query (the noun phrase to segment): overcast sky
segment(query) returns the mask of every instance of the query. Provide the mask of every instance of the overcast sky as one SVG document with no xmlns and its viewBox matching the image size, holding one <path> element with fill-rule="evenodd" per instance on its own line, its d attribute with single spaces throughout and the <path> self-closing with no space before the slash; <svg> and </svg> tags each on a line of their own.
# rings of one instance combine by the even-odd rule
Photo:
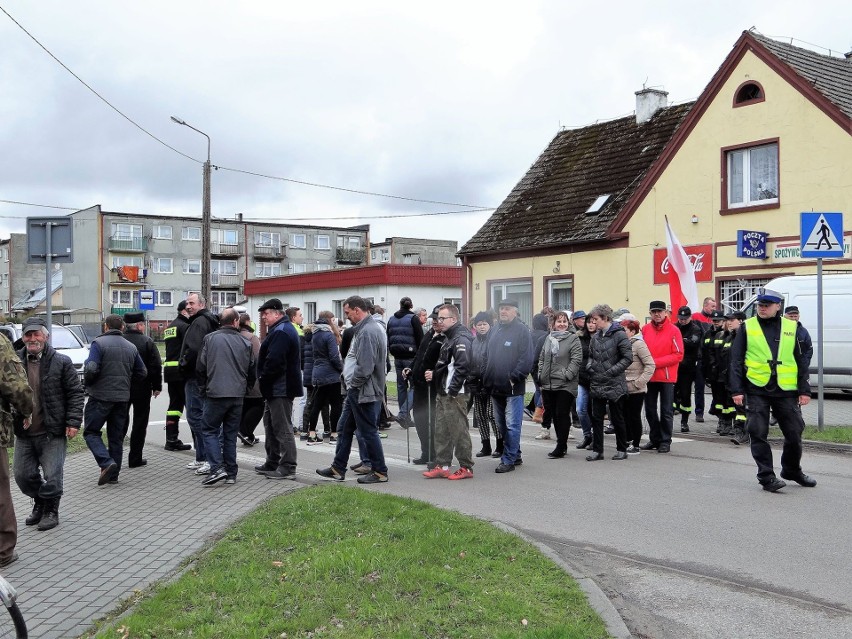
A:
<svg viewBox="0 0 852 639">
<path fill-rule="evenodd" d="M 0 5 L 54 55 L 130 119 L 167 144 L 201 162 L 206 158 L 206 139 L 170 121 L 176 115 L 212 137 L 212 197 L 213 217 L 233 218 L 239 211 L 248 218 L 342 226 L 369 223 L 373 242 L 392 235 L 467 240 L 488 217 L 488 212 L 386 219 L 371 217 L 461 211 L 457 204 L 496 207 L 558 131 L 633 113 L 636 91 L 644 85 L 666 89 L 672 103 L 696 99 L 743 31 L 753 26 L 769 37 L 790 37 L 842 53 L 852 49 L 852 9 L 847 1 L 719 1 L 711 3 L 641 2 L 574 3 L 561 0 L 512 2 L 401 2 L 397 1 L 245 2 L 150 0 L 141 3 L 44 0 L 0 0 Z M 0 199 L 80 209 L 99 203 L 104 210 L 200 216 L 202 167 L 141 132 L 88 90 L 4 14 L 0 15 Z M 26 216 L 64 214 L 58 210 L 0 203 L 0 238 L 23 229 Z M 226 168 L 346 188 L 449 203 L 435 204 L 367 196 L 240 174 Z"/>
</svg>

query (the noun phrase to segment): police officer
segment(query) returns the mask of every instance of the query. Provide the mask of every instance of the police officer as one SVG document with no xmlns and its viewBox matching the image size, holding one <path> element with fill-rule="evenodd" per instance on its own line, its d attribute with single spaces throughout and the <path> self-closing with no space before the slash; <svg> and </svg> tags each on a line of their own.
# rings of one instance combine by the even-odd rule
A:
<svg viewBox="0 0 852 639">
<path fill-rule="evenodd" d="M 164 331 L 163 336 L 165 347 L 165 360 L 163 364 L 163 380 L 167 384 L 169 399 L 165 424 L 166 436 L 165 450 L 177 451 L 188 450 L 193 447 L 179 440 L 179 422 L 183 412 L 185 401 L 185 394 L 184 389 L 185 379 L 179 368 L 179 360 L 184 336 L 190 324 L 189 314 L 186 309 L 186 300 L 181 300 L 177 307 L 178 315 Z"/>
<path fill-rule="evenodd" d="M 801 470 L 803 420 L 799 407 L 810 402 L 810 390 L 806 357 L 803 347 L 804 335 L 795 322 L 779 316 L 783 297 L 774 290 L 760 288 L 757 297 L 757 315 L 745 321 L 742 328 L 738 331 L 731 348 L 731 361 L 729 373 L 729 387 L 735 406 L 746 405 L 747 426 L 751 441 L 751 451 L 758 468 L 757 478 L 765 491 L 776 492 L 787 485 L 782 479 L 788 479 L 806 487 L 815 487 L 817 482 Z M 785 439 L 781 461 L 780 480 L 774 473 L 772 451 L 767 441 L 770 408 L 776 416 Z"/>
</svg>

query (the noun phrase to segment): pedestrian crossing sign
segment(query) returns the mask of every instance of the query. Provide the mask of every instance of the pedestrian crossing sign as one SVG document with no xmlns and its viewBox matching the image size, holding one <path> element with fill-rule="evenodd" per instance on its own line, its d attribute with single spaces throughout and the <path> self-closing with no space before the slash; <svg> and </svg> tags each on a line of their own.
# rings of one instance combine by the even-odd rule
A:
<svg viewBox="0 0 852 639">
<path fill-rule="evenodd" d="M 801 218 L 800 257 L 805 258 L 822 258 L 843 257 L 844 253 L 842 213 L 836 212 L 801 212 Z"/>
</svg>

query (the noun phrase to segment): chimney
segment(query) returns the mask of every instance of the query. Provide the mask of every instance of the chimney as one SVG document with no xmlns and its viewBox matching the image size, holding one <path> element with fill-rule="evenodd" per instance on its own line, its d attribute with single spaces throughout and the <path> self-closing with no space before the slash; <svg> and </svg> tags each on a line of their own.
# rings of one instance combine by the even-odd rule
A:
<svg viewBox="0 0 852 639">
<path fill-rule="evenodd" d="M 243 213 L 239 213 L 239 211 L 236 215 L 236 221 L 239 222 L 243 222 Z"/>
<path fill-rule="evenodd" d="M 852 51 L 851 51 L 844 54 L 845 59 L 848 60 L 852 61 Z"/>
<path fill-rule="evenodd" d="M 646 88 L 634 93 L 636 96 L 636 123 L 641 125 L 651 119 L 656 112 L 667 105 L 667 99 L 668 93 L 662 90 Z"/>
</svg>

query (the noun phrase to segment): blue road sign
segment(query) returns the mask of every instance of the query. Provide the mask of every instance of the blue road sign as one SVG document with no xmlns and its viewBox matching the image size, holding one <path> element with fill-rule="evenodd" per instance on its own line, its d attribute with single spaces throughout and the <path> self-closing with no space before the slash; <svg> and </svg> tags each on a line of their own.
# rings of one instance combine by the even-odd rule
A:
<svg viewBox="0 0 852 639">
<path fill-rule="evenodd" d="M 838 212 L 801 212 L 800 257 L 805 258 L 831 258 L 844 256 L 843 214 Z"/>
<path fill-rule="evenodd" d="M 155 310 L 154 290 L 139 290 L 139 310 Z"/>
</svg>

